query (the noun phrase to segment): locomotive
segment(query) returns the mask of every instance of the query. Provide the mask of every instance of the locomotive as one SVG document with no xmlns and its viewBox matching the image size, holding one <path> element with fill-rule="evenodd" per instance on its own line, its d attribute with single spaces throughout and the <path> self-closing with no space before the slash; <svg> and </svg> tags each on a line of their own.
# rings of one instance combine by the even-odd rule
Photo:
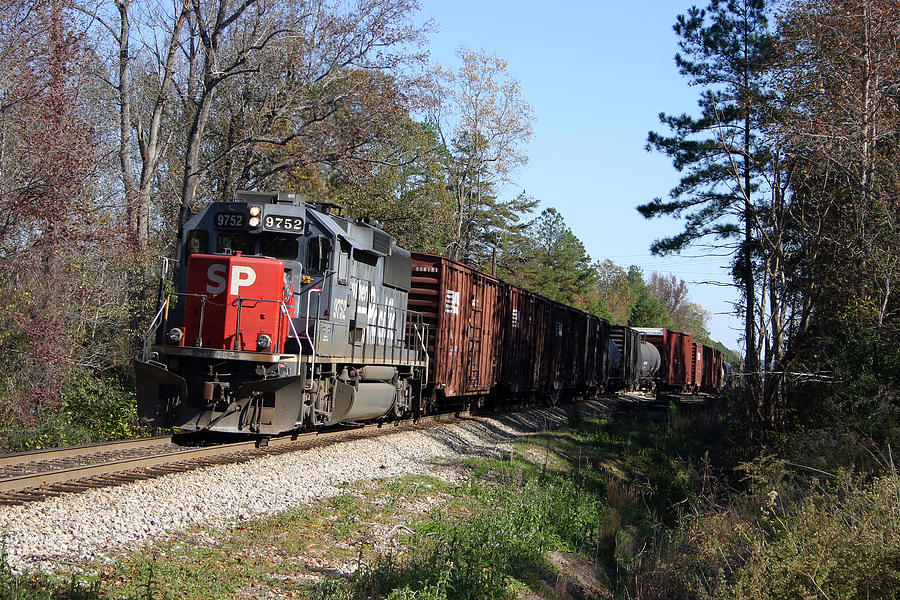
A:
<svg viewBox="0 0 900 600">
<path fill-rule="evenodd" d="M 270 435 L 352 421 L 390 419 L 470 406 L 543 403 L 644 387 L 716 390 L 722 383 L 720 351 L 687 341 L 687 347 L 696 354 L 689 371 L 672 345 L 656 344 L 656 334 L 682 342 L 688 334 L 639 330 L 621 326 L 502 281 L 472 267 L 438 255 L 412 253 L 398 246 L 376 221 L 346 218 L 336 205 L 309 201 L 289 192 L 238 192 L 234 202 L 215 202 L 185 223 L 172 282 L 163 269 L 159 310 L 147 332 L 142 359 L 134 361 L 139 415 L 146 424 L 183 430 Z M 709 350 L 708 369 L 699 365 Z"/>
<path fill-rule="evenodd" d="M 175 278 L 175 292 L 163 291 L 159 310 L 148 332 L 142 359 L 135 362 L 139 416 L 148 424 L 176 429 L 271 434 L 342 422 L 402 416 L 414 410 L 427 377 L 428 360 L 424 345 L 425 329 L 420 316 L 407 310 L 411 273 L 411 253 L 397 246 L 376 222 L 347 220 L 333 204 L 304 202 L 296 193 L 238 192 L 234 202 L 215 202 L 185 223 Z"/>
</svg>

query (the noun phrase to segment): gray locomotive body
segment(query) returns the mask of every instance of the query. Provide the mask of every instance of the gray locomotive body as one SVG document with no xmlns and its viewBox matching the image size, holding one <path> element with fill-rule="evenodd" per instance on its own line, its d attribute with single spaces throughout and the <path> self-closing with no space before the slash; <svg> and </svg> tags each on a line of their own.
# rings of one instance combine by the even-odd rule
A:
<svg viewBox="0 0 900 600">
<path fill-rule="evenodd" d="M 427 380 L 428 360 L 424 345 L 427 335 L 419 314 L 407 310 L 412 258 L 375 223 L 345 219 L 330 205 L 305 202 L 295 194 L 239 192 L 235 202 L 215 202 L 185 224 L 174 280 L 175 292 L 161 292 L 160 310 L 148 333 L 143 359 L 135 362 L 139 414 L 146 423 L 179 429 L 270 434 L 344 421 L 398 417 L 415 410 Z M 164 275 L 163 286 L 173 286 Z"/>
</svg>

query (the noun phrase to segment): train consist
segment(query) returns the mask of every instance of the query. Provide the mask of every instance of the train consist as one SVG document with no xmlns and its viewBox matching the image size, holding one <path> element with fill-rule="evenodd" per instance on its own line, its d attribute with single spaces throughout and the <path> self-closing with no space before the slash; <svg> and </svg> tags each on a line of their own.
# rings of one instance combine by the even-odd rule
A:
<svg viewBox="0 0 900 600">
<path fill-rule="evenodd" d="M 186 223 L 172 280 L 163 272 L 159 312 L 148 331 L 142 360 L 135 360 L 139 416 L 148 424 L 176 429 L 269 435 L 349 421 L 385 419 L 474 406 L 543 403 L 644 387 L 685 392 L 719 390 L 723 380 L 723 357 L 720 351 L 694 342 L 689 334 L 613 326 L 603 319 L 530 292 L 446 257 L 404 251 L 376 222 L 344 218 L 335 205 L 307 202 L 293 193 L 239 192 L 234 202 L 215 202 Z"/>
</svg>

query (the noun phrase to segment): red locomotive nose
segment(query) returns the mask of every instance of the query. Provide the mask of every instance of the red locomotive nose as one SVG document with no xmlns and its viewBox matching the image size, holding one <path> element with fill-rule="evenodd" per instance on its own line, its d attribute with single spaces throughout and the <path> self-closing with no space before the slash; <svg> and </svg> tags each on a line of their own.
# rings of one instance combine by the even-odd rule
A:
<svg viewBox="0 0 900 600">
<path fill-rule="evenodd" d="M 287 337 L 290 310 L 293 303 L 293 295 L 289 296 L 288 314 L 283 313 L 282 304 L 285 298 L 284 264 L 281 260 L 244 257 L 239 253 L 229 256 L 195 254 L 189 257 L 184 341 L 186 345 L 199 345 L 206 348 L 233 350 L 272 352 L 280 352 Z"/>
</svg>

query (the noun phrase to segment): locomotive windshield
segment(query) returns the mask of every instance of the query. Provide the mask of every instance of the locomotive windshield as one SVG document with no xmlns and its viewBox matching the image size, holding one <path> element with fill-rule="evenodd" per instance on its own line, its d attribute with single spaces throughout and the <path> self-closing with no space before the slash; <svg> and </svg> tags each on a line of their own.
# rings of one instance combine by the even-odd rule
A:
<svg viewBox="0 0 900 600">
<path fill-rule="evenodd" d="M 231 255 L 239 252 L 247 256 L 261 256 L 283 260 L 298 260 L 300 244 L 300 238 L 295 235 L 268 232 L 259 234 L 254 234 L 239 232 L 219 232 L 216 238 L 215 253 Z M 209 232 L 201 230 L 195 230 L 189 233 L 188 242 L 188 254 L 205 253 L 209 252 Z"/>
<path fill-rule="evenodd" d="M 297 260 L 299 248 L 299 237 L 292 235 L 269 233 L 258 235 L 259 239 L 259 254 L 266 257 L 275 258 L 285 260 Z"/>
<path fill-rule="evenodd" d="M 189 232 L 187 246 L 189 255 L 200 253 L 205 255 L 209 250 L 209 233 L 204 230 L 193 230 Z"/>
<path fill-rule="evenodd" d="M 254 236 L 242 233 L 224 234 L 220 233 L 217 237 L 216 249 L 216 253 L 221 254 L 233 254 L 239 251 L 249 255 L 255 253 L 255 243 Z"/>
</svg>

